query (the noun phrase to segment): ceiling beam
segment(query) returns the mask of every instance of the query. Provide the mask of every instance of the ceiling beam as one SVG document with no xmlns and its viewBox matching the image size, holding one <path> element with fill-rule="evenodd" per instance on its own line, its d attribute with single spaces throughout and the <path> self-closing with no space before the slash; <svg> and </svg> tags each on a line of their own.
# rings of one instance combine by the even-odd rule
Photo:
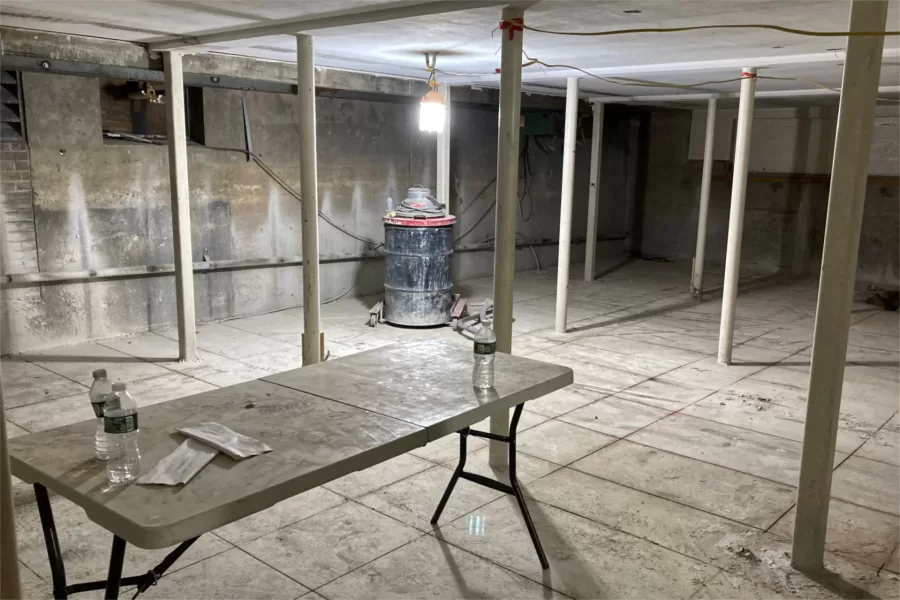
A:
<svg viewBox="0 0 900 600">
<path fill-rule="evenodd" d="M 738 70 L 747 64 L 757 64 L 761 70 L 767 67 L 821 63 L 835 63 L 844 61 L 845 52 L 841 50 L 829 52 L 773 56 L 764 56 L 670 63 L 658 63 L 638 65 L 621 64 L 614 66 L 583 69 L 588 73 L 600 77 L 631 77 L 652 74 L 704 71 Z M 522 81 L 532 81 L 544 79 L 564 79 L 568 77 L 578 77 L 590 82 L 590 76 L 581 71 L 570 68 L 562 68 L 550 69 L 536 64 L 523 70 Z M 453 84 L 473 83 L 499 81 L 499 75 L 490 73 L 479 75 L 455 76 L 443 75 L 442 81 Z M 883 51 L 883 60 L 890 60 L 900 58 L 900 48 L 888 48 Z"/>
<path fill-rule="evenodd" d="M 331 28 L 348 26 L 477 9 L 510 4 L 510 0 L 444 0 L 418 1 L 402 0 L 384 4 L 365 6 L 272 21 L 263 24 L 244 26 L 180 35 L 148 42 L 149 51 L 162 51 L 249 39 L 273 35 L 298 33 Z"/>
<path fill-rule="evenodd" d="M 722 99 L 739 97 L 739 93 L 725 93 L 707 94 L 679 94 L 634 96 L 628 97 L 606 96 L 590 97 L 590 103 L 627 103 L 692 102 L 703 101 L 715 98 Z M 816 89 L 788 90 L 776 90 L 758 91 L 754 94 L 757 99 L 774 98 L 785 98 L 827 96 L 838 96 L 839 92 L 831 90 L 815 88 Z M 882 86 L 878 88 L 878 94 L 900 94 L 900 86 Z"/>
</svg>

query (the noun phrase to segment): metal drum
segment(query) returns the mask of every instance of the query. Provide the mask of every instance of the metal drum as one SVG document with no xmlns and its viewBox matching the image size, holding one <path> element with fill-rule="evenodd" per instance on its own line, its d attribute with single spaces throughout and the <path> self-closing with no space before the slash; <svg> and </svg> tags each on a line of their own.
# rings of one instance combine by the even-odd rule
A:
<svg viewBox="0 0 900 600">
<path fill-rule="evenodd" d="M 418 327 L 441 325 L 449 322 L 452 303 L 452 285 L 451 270 L 453 247 L 453 216 L 444 216 L 432 218 L 409 218 L 390 215 L 385 217 L 385 293 L 383 313 L 384 320 L 395 325 Z"/>
</svg>

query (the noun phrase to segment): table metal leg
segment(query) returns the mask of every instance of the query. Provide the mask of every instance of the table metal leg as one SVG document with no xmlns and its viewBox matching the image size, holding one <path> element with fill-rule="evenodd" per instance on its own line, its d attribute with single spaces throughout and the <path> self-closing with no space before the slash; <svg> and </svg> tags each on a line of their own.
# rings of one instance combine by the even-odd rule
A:
<svg viewBox="0 0 900 600">
<path fill-rule="evenodd" d="M 489 488 L 513 495 L 516 499 L 540 562 L 543 569 L 548 569 L 549 565 L 531 516 L 518 483 L 516 475 L 516 432 L 523 408 L 521 404 L 516 406 L 510 425 L 510 434 L 506 436 L 466 428 L 460 431 L 460 456 L 458 464 L 431 520 L 431 524 L 436 524 L 457 482 L 461 478 Z M 475 473 L 469 473 L 464 470 L 466 459 L 467 439 L 469 435 L 508 443 L 509 454 L 509 471 L 510 485 L 495 480 Z"/>
<path fill-rule="evenodd" d="M 113 600 L 117 599 L 121 582 L 124 558 L 126 547 L 126 540 L 114 535 L 111 551 L 106 583 L 105 600 Z"/>
<path fill-rule="evenodd" d="M 438 506 L 431 519 L 430 523 L 436 525 L 453 491 L 458 480 L 463 473 L 466 462 L 467 450 L 467 438 L 469 434 L 469 428 L 465 428 L 459 432 L 460 438 L 460 452 L 458 464 L 451 477 L 451 479 L 440 501 Z"/>
<path fill-rule="evenodd" d="M 67 599 L 68 592 L 66 582 L 65 568 L 60 548 L 57 532 L 47 489 L 42 484 L 33 484 L 34 490 L 44 538 L 49 560 L 52 578 L 52 590 L 54 599 Z"/>
<path fill-rule="evenodd" d="M 187 549 L 197 541 L 198 537 L 183 542 L 173 550 L 154 568 L 142 575 L 122 577 L 122 572 L 126 543 L 123 539 L 114 536 L 107 580 L 76 583 L 67 585 L 65 569 L 48 492 L 44 485 L 34 484 L 35 495 L 52 575 L 53 595 L 54 599 L 65 599 L 69 595 L 91 590 L 106 589 L 106 598 L 116 598 L 121 586 L 137 585 L 135 597 L 157 583 L 161 577 Z"/>
</svg>

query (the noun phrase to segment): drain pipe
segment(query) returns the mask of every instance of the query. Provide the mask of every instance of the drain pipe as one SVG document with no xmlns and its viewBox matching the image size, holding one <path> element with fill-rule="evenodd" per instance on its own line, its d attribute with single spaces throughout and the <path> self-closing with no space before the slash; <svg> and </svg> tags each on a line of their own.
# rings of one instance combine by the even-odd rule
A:
<svg viewBox="0 0 900 600">
<path fill-rule="evenodd" d="M 746 189 L 748 176 L 749 156 L 756 84 L 756 68 L 744 68 L 742 73 L 731 201 L 720 327 L 718 353 L 718 363 L 726 365 L 731 364 L 732 356 L 735 313 L 739 279 L 740 260 Z"/>
<path fill-rule="evenodd" d="M 559 245 L 555 329 L 556 333 L 566 333 L 567 325 L 567 299 L 571 242 L 572 213 L 576 143 L 575 139 L 577 120 L 579 79 L 571 76 L 567 81 L 567 88 L 564 139 Z"/>
</svg>

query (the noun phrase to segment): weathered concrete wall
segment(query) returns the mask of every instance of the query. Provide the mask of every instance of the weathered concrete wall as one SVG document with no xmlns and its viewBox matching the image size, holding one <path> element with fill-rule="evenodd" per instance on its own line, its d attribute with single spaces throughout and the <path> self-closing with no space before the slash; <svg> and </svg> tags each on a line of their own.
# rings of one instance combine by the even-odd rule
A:
<svg viewBox="0 0 900 600">
<path fill-rule="evenodd" d="M 100 87 L 98 78 L 44 73 L 23 73 L 24 107 L 33 118 L 28 121 L 28 146 L 22 146 L 31 180 L 36 249 L 35 263 L 24 272 L 72 271 L 172 263 L 173 257 L 167 152 L 165 146 L 105 139 L 102 134 Z M 241 94 L 247 99 L 253 150 L 291 187 L 299 189 L 299 143 L 294 97 L 289 95 L 203 88 L 205 144 L 188 147 L 194 260 L 254 259 L 301 255 L 299 202 L 237 148 L 245 148 Z M 322 95 L 317 100 L 320 209 L 342 228 L 368 239 L 383 240 L 382 218 L 388 197 L 401 201 L 410 185 L 435 186 L 435 138 L 417 131 L 417 104 L 395 96 L 349 99 Z M 173 277 L 162 277 L 66 283 L 5 289 L 3 352 L 20 351 L 171 326 L 176 322 Z M 451 203 L 460 218 L 458 234 L 465 232 L 488 210 L 497 195 L 493 185 L 474 203 L 473 197 L 496 175 L 497 109 L 469 90 L 460 95 L 468 100 L 454 107 Z M 195 297 L 198 322 L 261 313 L 302 304 L 301 268 L 281 267 L 195 274 Z M 523 199 L 519 230 L 522 239 L 557 240 L 563 140 L 543 137 L 544 153 L 534 141 L 529 142 L 529 194 L 520 180 Z M 629 120 L 612 116 L 607 119 L 600 234 L 620 234 L 627 230 L 628 158 L 636 152 L 628 135 Z M 356 277 L 359 262 L 321 265 L 321 299 L 333 298 L 353 286 L 352 294 L 363 295 L 382 291 L 383 261 L 370 258 Z M 583 123 L 576 170 L 575 237 L 584 237 L 590 149 L 590 118 Z M 320 220 L 320 252 L 332 255 L 356 254 L 370 247 Z M 491 274 L 493 264 L 492 252 L 461 254 L 453 273 L 457 280 Z M 492 210 L 460 243 L 471 244 L 493 238 L 495 217 Z M 557 246 L 535 248 L 544 267 L 556 264 Z M 534 259 L 529 249 L 518 252 L 517 269 L 534 269 Z M 600 245 L 599 255 L 622 253 L 623 242 Z M 559 99 L 531 99 L 529 105 L 559 107 Z M 9 152 L 0 157 L 3 165 L 22 157 Z M 573 261 L 583 257 L 583 246 L 575 246 Z"/>
<path fill-rule="evenodd" d="M 650 112 L 646 153 L 646 176 L 641 193 L 640 255 L 691 260 L 695 249 L 702 162 L 688 159 L 691 125 L 691 111 L 661 110 Z M 771 272 L 817 273 L 820 265 L 828 198 L 828 182 L 812 178 L 789 181 L 755 181 L 752 173 L 747 188 L 741 262 L 745 265 Z M 896 182 L 874 179 L 868 184 L 859 258 L 858 281 L 896 287 L 900 273 L 898 242 L 900 202 Z M 707 237 L 707 262 L 714 268 L 724 263 L 728 226 L 731 187 L 728 162 L 716 162 L 712 184 Z M 764 137 L 767 131 L 760 129 L 753 132 L 753 140 Z"/>
</svg>

